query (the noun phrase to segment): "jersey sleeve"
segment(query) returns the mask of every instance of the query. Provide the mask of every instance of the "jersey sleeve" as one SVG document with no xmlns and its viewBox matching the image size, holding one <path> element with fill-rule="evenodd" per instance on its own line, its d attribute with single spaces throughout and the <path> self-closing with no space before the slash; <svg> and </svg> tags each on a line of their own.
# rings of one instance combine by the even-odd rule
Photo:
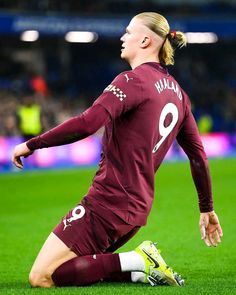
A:
<svg viewBox="0 0 236 295">
<path fill-rule="evenodd" d="M 102 105 L 109 113 L 113 119 L 117 118 L 123 113 L 127 112 L 127 111 L 136 107 L 141 103 L 142 97 L 141 84 L 139 79 L 136 74 L 131 71 L 127 71 L 118 75 L 112 82 L 112 83 L 105 88 L 103 92 L 94 103 L 94 105 Z"/>
<path fill-rule="evenodd" d="M 91 107 L 78 116 L 72 118 L 57 126 L 42 134 L 31 139 L 26 143 L 27 147 L 31 150 L 42 149 L 40 148 L 50 147 L 68 144 L 82 139 L 96 132 L 100 128 L 108 123 L 111 119 L 109 114 L 101 105 L 97 105 Z"/>
<path fill-rule="evenodd" d="M 190 109 L 190 105 L 188 105 L 186 112 L 186 117 L 183 125 L 177 137 L 177 140 L 179 144 L 183 149 L 190 161 L 191 171 L 194 182 L 198 193 L 199 203 L 199 207 L 201 212 L 209 212 L 213 210 L 212 188 L 211 181 L 208 164 L 207 156 L 206 156 L 198 130 L 196 122 Z"/>
</svg>

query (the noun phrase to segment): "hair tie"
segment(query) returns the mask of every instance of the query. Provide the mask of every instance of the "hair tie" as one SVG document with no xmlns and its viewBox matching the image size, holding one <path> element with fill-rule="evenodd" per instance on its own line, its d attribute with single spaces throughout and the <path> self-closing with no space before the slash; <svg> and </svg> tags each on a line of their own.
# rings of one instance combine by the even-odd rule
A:
<svg viewBox="0 0 236 295">
<path fill-rule="evenodd" d="M 171 31 L 169 32 L 171 33 L 169 33 L 172 38 L 175 39 L 176 38 L 176 34 L 177 34 L 175 30 Z"/>
</svg>

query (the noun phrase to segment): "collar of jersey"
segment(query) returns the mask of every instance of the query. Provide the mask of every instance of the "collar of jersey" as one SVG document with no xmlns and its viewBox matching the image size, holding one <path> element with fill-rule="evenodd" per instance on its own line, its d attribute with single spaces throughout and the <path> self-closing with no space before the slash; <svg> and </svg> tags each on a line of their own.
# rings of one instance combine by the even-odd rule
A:
<svg viewBox="0 0 236 295">
<path fill-rule="evenodd" d="M 168 74 L 168 70 L 159 63 L 155 62 L 146 62 L 145 64 L 150 66 L 163 73 Z"/>
</svg>

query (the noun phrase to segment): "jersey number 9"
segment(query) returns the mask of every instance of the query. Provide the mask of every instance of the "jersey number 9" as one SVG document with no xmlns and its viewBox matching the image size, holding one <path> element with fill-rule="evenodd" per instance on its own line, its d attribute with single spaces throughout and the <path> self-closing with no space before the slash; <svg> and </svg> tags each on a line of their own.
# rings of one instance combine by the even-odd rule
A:
<svg viewBox="0 0 236 295">
<path fill-rule="evenodd" d="M 159 122 L 159 134 L 161 135 L 161 139 L 158 142 L 154 147 L 152 152 L 155 153 L 159 148 L 164 141 L 171 132 L 175 126 L 178 120 L 178 110 L 175 104 L 171 103 L 169 103 L 165 105 L 161 112 Z M 166 118 L 168 114 L 171 114 L 172 116 L 172 120 L 168 126 L 166 127 L 164 124 Z"/>
</svg>

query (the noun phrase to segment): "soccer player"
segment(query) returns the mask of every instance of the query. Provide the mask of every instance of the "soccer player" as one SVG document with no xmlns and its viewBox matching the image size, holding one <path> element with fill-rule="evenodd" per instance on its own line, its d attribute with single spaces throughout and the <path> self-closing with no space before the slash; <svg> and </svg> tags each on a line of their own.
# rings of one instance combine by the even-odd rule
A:
<svg viewBox="0 0 236 295">
<path fill-rule="evenodd" d="M 183 280 L 167 266 L 154 243 L 146 241 L 132 251 L 118 254 L 113 252 L 129 240 L 145 224 L 152 205 L 154 194 L 154 175 L 175 138 L 187 155 L 190 161 L 192 175 L 199 198 L 200 216 L 200 233 L 207 246 L 216 246 L 221 242 L 222 230 L 217 216 L 213 209 L 211 183 L 206 155 L 191 110 L 189 98 L 165 67 L 174 63 L 173 55 L 175 46 L 180 47 L 186 45 L 186 38 L 182 32 L 171 31 L 167 19 L 156 13 L 148 12 L 139 14 L 133 17 L 121 39 L 122 43 L 121 57 L 129 63 L 132 70 L 120 73 L 106 88 L 90 108 L 77 117 L 72 118 L 47 132 L 15 147 L 12 160 L 18 168 L 24 168 L 20 157 L 27 157 L 37 149 L 68 144 L 89 136 L 105 125 L 103 148 L 99 168 L 86 195 L 79 204 L 66 215 L 49 236 L 34 262 L 29 278 L 32 286 L 46 287 L 75 285 L 80 286 L 94 283 L 104 279 L 159 284 L 182 285 Z"/>
</svg>

